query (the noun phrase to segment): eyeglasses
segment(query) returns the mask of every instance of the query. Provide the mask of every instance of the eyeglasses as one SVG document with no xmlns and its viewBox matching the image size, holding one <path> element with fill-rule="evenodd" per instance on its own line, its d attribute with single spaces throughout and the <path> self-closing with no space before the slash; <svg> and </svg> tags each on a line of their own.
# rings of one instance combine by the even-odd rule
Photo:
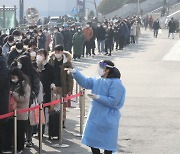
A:
<svg viewBox="0 0 180 154">
<path fill-rule="evenodd" d="M 106 67 L 110 68 L 114 68 L 114 66 L 111 66 L 106 63 L 102 61 L 100 63 L 99 61 L 99 66 L 102 68 L 106 68 Z"/>
</svg>

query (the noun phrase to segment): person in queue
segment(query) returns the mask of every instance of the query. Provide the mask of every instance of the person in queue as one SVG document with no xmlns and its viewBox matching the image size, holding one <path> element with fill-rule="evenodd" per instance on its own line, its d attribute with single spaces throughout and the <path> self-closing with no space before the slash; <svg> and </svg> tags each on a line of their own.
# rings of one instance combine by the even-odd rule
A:
<svg viewBox="0 0 180 154">
<path fill-rule="evenodd" d="M 11 49 L 8 59 L 8 66 L 12 66 L 11 65 L 14 61 L 15 60 L 27 50 L 24 48 L 23 42 L 17 42 L 15 47 L 14 45 Z"/>
<path fill-rule="evenodd" d="M 73 86 L 73 80 L 72 76 L 65 71 L 64 68 L 72 68 L 72 62 L 71 64 L 72 58 L 71 54 L 67 51 L 64 51 L 63 46 L 57 45 L 54 49 L 55 52 L 50 57 L 49 63 L 53 66 L 54 74 L 54 81 L 50 88 L 52 88 L 54 93 L 57 95 L 57 99 L 59 99 L 62 97 L 66 97 L 64 96 L 70 95 L 72 94 Z M 66 111 L 66 105 L 64 105 L 63 112 L 63 126 L 65 129 Z"/>
<path fill-rule="evenodd" d="M 35 68 L 33 67 L 30 57 L 26 56 L 27 55 L 24 55 L 20 56 L 17 60 L 17 65 L 20 70 L 27 76 L 30 82 L 31 86 L 31 91 L 30 96 L 29 107 L 33 104 L 33 100 L 38 97 L 40 86 L 40 81 L 39 76 Z M 33 144 L 32 140 L 33 128 L 30 124 L 30 122 L 28 118 L 26 129 L 27 144 L 25 145 L 28 147 L 32 147 Z"/>
<path fill-rule="evenodd" d="M 118 69 L 114 65 L 114 63 L 108 60 L 104 60 L 99 63 L 99 70 L 98 70 L 100 78 L 87 78 L 80 73 L 77 69 L 70 69 L 66 68 L 65 70 L 71 72 L 74 78 L 78 83 L 81 86 L 87 89 L 91 89 L 93 94 L 89 94 L 89 97 L 92 98 L 91 106 L 82 139 L 82 143 L 90 147 L 93 154 L 100 154 L 100 149 L 103 149 L 105 154 L 111 154 L 117 150 L 118 132 L 120 116 L 120 110 L 123 106 L 125 99 L 125 95 L 126 91 L 120 79 L 121 75 Z"/>
<path fill-rule="evenodd" d="M 6 58 L 3 56 L 2 52 L 2 48 L 0 45 L 0 107 L 1 105 L 0 110 L 0 115 L 2 115 L 8 113 L 9 97 L 9 70 L 6 62 Z M 4 153 L 2 152 L 9 150 L 4 147 L 6 146 L 5 143 L 6 138 L 5 133 L 7 132 L 6 129 L 7 120 L 5 119 L 1 119 L 0 122 L 0 153 Z"/>
<path fill-rule="evenodd" d="M 29 107 L 29 103 L 31 91 L 31 88 L 30 83 L 27 76 L 23 74 L 21 70 L 17 67 L 12 67 L 10 71 L 11 80 L 10 93 L 15 100 L 17 104 L 17 110 L 24 109 L 28 108 Z M 17 116 L 17 147 L 18 153 L 22 153 L 24 149 L 25 141 L 25 133 L 26 123 L 28 119 L 28 112 L 24 112 L 26 113 L 19 113 Z M 10 137 L 13 137 L 13 135 L 10 135 Z M 13 139 L 9 138 L 7 139 L 11 140 Z M 13 121 L 14 120 L 10 121 L 13 122 Z M 10 128 L 13 129 L 13 128 L 14 127 Z M 9 132 L 14 132 L 12 131 L 11 131 Z"/>
<path fill-rule="evenodd" d="M 79 26 L 77 30 L 77 31 L 74 35 L 72 40 L 73 46 L 73 56 L 74 60 L 80 59 L 81 57 L 82 54 L 83 56 L 83 48 L 85 41 L 85 37 L 82 32 L 82 30 Z"/>
<path fill-rule="evenodd" d="M 8 35 L 10 36 L 7 36 L 6 40 L 7 38 L 7 42 L 3 45 L 2 50 L 3 54 L 7 60 L 11 49 L 11 48 L 14 44 L 14 37 L 12 35 Z"/>
<path fill-rule="evenodd" d="M 58 27 L 54 27 L 53 32 L 54 30 L 53 40 L 52 49 L 54 49 L 56 45 L 59 45 L 64 46 L 64 37 L 62 33 L 59 29 Z"/>
<path fill-rule="evenodd" d="M 31 40 L 30 40 L 27 51 L 26 50 L 26 55 L 30 55 L 31 60 L 34 67 L 35 68 L 37 68 L 36 58 L 37 52 L 38 50 L 36 41 L 33 39 Z"/>
<path fill-rule="evenodd" d="M 37 40 L 38 42 L 38 48 L 41 49 L 45 49 L 46 39 L 46 37 L 42 30 L 40 29 L 38 32 Z"/>
<path fill-rule="evenodd" d="M 52 65 L 48 63 L 48 52 L 46 51 L 47 50 L 41 49 L 37 51 L 37 55 L 36 60 L 38 69 L 37 67 L 37 69 L 41 83 L 42 83 L 44 92 L 43 101 L 43 103 L 51 102 L 51 84 L 55 83 L 54 82 L 54 69 Z M 45 127 L 43 124 L 43 133 L 44 135 L 44 131 Z"/>
<path fill-rule="evenodd" d="M 93 36 L 93 31 L 91 27 L 90 23 L 87 23 L 86 27 L 84 27 L 82 31 L 85 37 L 85 41 L 86 51 L 86 56 L 91 56 L 91 47 L 90 40 Z M 84 57 L 84 52 L 83 55 Z"/>
</svg>

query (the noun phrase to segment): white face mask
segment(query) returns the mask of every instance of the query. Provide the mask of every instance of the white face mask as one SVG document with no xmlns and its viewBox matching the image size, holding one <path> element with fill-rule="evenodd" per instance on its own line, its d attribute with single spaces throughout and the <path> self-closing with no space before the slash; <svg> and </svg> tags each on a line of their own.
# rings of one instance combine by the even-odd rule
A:
<svg viewBox="0 0 180 154">
<path fill-rule="evenodd" d="M 33 29 L 28 30 L 31 32 L 33 32 Z"/>
<path fill-rule="evenodd" d="M 44 33 L 47 33 L 47 30 L 44 30 Z"/>
<path fill-rule="evenodd" d="M 22 36 L 18 36 L 14 37 L 15 41 L 21 41 L 22 40 Z"/>
<path fill-rule="evenodd" d="M 98 72 L 99 76 L 102 77 L 103 76 L 105 72 L 103 71 L 105 70 L 99 67 Z"/>
<path fill-rule="evenodd" d="M 54 30 L 54 33 L 57 33 L 58 31 L 59 30 Z"/>
<path fill-rule="evenodd" d="M 31 58 L 32 57 L 36 57 L 36 52 L 34 51 L 30 53 Z"/>
<path fill-rule="evenodd" d="M 29 35 L 27 35 L 27 38 L 30 39 L 32 37 Z"/>
<path fill-rule="evenodd" d="M 12 43 L 8 42 L 8 43 L 11 47 L 14 43 Z"/>
<path fill-rule="evenodd" d="M 81 32 L 81 30 L 78 30 L 78 32 Z"/>
<path fill-rule="evenodd" d="M 11 79 L 11 82 L 16 83 L 20 80 L 17 79 Z"/>
<path fill-rule="evenodd" d="M 86 25 L 86 27 L 90 27 L 90 25 Z"/>
<path fill-rule="evenodd" d="M 22 49 L 16 49 L 18 53 L 22 53 Z"/>
<path fill-rule="evenodd" d="M 58 60 L 59 59 L 62 57 L 62 54 L 55 54 L 55 56 Z"/>
<path fill-rule="evenodd" d="M 19 37 L 14 37 L 15 42 L 16 41 L 19 40 Z"/>
<path fill-rule="evenodd" d="M 18 62 L 17 66 L 20 70 L 22 68 L 22 64 L 19 62 Z"/>
<path fill-rule="evenodd" d="M 43 57 L 41 55 L 37 55 L 36 59 L 37 63 L 39 63 L 43 61 Z"/>
</svg>

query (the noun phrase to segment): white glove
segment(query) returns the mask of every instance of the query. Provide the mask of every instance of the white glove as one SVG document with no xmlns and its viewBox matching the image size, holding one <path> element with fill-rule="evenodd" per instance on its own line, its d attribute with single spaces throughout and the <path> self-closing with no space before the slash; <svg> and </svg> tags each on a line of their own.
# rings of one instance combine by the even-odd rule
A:
<svg viewBox="0 0 180 154">
<path fill-rule="evenodd" d="M 76 73 L 76 70 L 71 68 L 66 68 L 63 70 L 67 71 L 68 74 L 73 73 L 71 74 Z"/>
<path fill-rule="evenodd" d="M 98 95 L 92 94 L 88 94 L 88 96 L 92 99 L 96 100 L 100 98 L 100 96 Z"/>
<path fill-rule="evenodd" d="M 50 87 L 51 87 L 51 89 L 55 90 L 56 88 L 55 84 L 53 82 Z"/>
</svg>

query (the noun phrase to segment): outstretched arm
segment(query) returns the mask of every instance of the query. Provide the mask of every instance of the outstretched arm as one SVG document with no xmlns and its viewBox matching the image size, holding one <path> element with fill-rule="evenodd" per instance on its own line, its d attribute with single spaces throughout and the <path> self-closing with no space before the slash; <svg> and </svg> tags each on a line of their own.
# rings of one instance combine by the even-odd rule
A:
<svg viewBox="0 0 180 154">
<path fill-rule="evenodd" d="M 78 84 L 84 88 L 88 89 L 92 89 L 94 81 L 94 79 L 92 78 L 87 78 L 80 73 L 77 69 L 73 69 L 65 68 L 65 70 L 70 71 L 68 72 L 72 73 L 73 78 L 78 82 Z"/>
</svg>

